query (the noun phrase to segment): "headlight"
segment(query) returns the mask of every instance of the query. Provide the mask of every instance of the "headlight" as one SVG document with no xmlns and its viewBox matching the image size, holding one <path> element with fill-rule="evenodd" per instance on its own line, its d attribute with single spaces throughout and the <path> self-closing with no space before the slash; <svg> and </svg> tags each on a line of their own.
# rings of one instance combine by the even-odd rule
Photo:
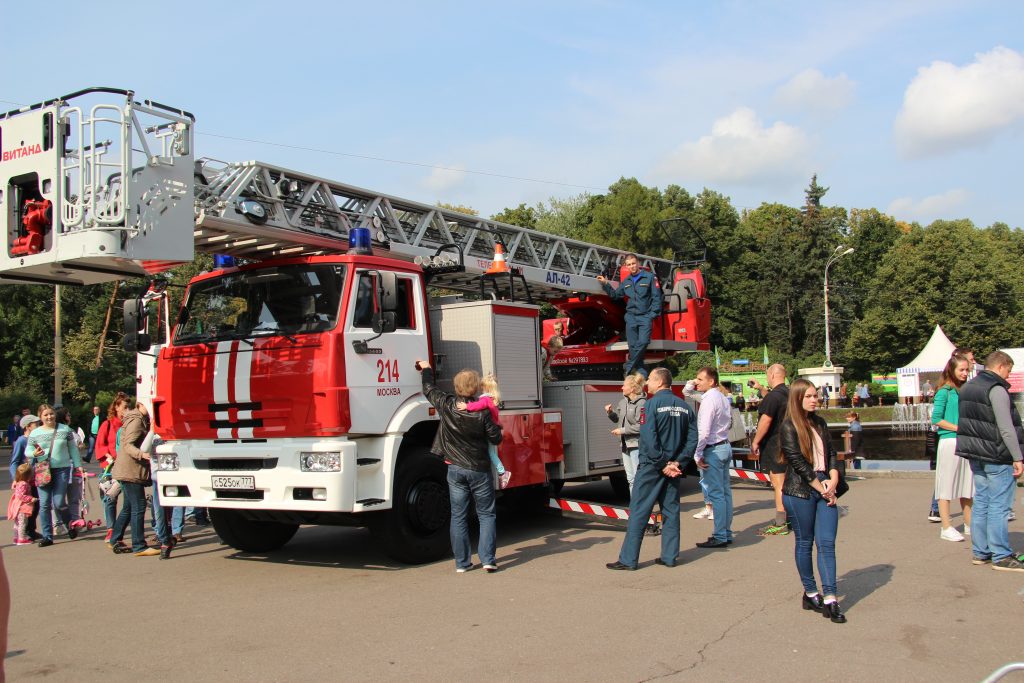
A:
<svg viewBox="0 0 1024 683">
<path fill-rule="evenodd" d="M 300 452 L 300 469 L 304 472 L 337 472 L 341 471 L 341 452 Z"/>
<path fill-rule="evenodd" d="M 179 469 L 178 456 L 176 453 L 161 453 L 156 455 L 156 469 L 159 471 L 176 471 Z"/>
</svg>

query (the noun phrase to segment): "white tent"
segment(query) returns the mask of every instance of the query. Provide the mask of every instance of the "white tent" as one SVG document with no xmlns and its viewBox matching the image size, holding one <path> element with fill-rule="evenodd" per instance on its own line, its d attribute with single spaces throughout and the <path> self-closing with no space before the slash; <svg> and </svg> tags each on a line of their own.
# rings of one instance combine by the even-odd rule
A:
<svg viewBox="0 0 1024 683">
<path fill-rule="evenodd" d="M 941 373 L 945 367 L 956 347 L 944 333 L 940 326 L 936 325 L 931 337 L 917 357 L 906 366 L 897 369 L 898 379 L 898 396 L 903 397 L 915 397 L 921 395 L 922 375 L 935 375 Z M 937 383 L 933 381 L 933 386 Z"/>
</svg>

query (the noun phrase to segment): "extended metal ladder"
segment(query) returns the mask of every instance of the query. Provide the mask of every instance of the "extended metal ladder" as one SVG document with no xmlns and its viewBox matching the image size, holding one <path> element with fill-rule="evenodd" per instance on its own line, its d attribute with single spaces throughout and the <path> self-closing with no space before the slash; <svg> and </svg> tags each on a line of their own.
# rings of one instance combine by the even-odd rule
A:
<svg viewBox="0 0 1024 683">
<path fill-rule="evenodd" d="M 576 292 L 599 293 L 598 274 L 615 277 L 622 251 L 444 209 L 254 161 L 229 163 L 193 157 L 193 116 L 187 112 L 147 100 L 139 102 L 132 91 L 92 88 L 0 115 L 0 133 L 4 157 L 0 169 L 0 207 L 7 218 L 7 247 L 0 255 L 0 281 L 87 284 L 144 274 L 192 260 L 194 251 L 229 254 L 253 260 L 282 256 L 345 252 L 352 227 L 370 227 L 375 253 L 428 262 L 441 251 L 465 264 L 464 272 L 433 272 L 431 284 L 465 292 L 480 288 L 479 274 L 490 268 L 497 243 L 504 245 L 506 259 L 535 297 L 549 299 Z M 671 261 L 643 255 L 641 261 L 665 279 L 670 274 Z M 122 98 L 115 104 L 95 99 L 112 95 Z"/>
<path fill-rule="evenodd" d="M 624 255 L 622 251 L 412 201 L 254 161 L 233 163 L 204 159 L 197 163 L 195 249 L 228 254 L 250 259 L 335 252 L 346 249 L 349 231 L 354 227 L 370 227 L 375 249 L 406 260 L 428 259 L 450 244 L 463 255 L 466 272 L 434 275 L 431 284 L 452 289 L 470 291 L 478 288 L 478 275 L 490 268 L 497 243 L 503 244 L 509 266 L 521 271 L 533 294 L 542 298 L 564 296 L 571 291 L 600 292 L 597 274 L 611 275 Z M 666 276 L 672 265 L 668 260 L 642 255 L 640 261 Z"/>
</svg>

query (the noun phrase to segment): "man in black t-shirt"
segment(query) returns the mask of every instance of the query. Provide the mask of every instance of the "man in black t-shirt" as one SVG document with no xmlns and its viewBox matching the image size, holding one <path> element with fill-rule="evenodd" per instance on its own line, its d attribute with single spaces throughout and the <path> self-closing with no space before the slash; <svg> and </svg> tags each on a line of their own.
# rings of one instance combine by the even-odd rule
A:
<svg viewBox="0 0 1024 683">
<path fill-rule="evenodd" d="M 764 395 L 758 410 L 759 417 L 756 431 L 751 444 L 752 455 L 759 458 L 761 469 L 769 474 L 775 496 L 775 515 L 774 522 L 758 531 L 763 535 L 784 535 L 789 532 L 782 500 L 782 490 L 785 477 L 786 465 L 781 455 L 779 433 L 787 412 L 789 390 L 785 382 L 786 370 L 782 364 L 773 364 L 767 370 L 767 380 L 770 391 L 755 381 L 755 387 Z"/>
</svg>

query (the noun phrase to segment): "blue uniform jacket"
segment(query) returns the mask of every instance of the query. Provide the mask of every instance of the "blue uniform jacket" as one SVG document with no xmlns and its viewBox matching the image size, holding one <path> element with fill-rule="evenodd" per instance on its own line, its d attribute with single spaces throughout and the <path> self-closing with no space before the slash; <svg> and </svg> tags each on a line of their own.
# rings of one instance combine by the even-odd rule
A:
<svg viewBox="0 0 1024 683">
<path fill-rule="evenodd" d="M 678 461 L 682 468 L 694 455 L 698 441 L 697 418 L 695 411 L 682 399 L 678 397 L 669 389 L 662 389 L 647 399 L 640 431 L 640 464 L 647 463 L 661 471 L 670 461 Z"/>
<path fill-rule="evenodd" d="M 603 283 L 603 288 L 613 301 L 618 301 L 627 296 L 626 314 L 635 317 L 647 318 L 652 320 L 662 312 L 663 294 L 653 273 L 645 270 L 640 270 L 635 283 L 632 276 L 628 276 L 614 290 L 609 282 Z"/>
</svg>

